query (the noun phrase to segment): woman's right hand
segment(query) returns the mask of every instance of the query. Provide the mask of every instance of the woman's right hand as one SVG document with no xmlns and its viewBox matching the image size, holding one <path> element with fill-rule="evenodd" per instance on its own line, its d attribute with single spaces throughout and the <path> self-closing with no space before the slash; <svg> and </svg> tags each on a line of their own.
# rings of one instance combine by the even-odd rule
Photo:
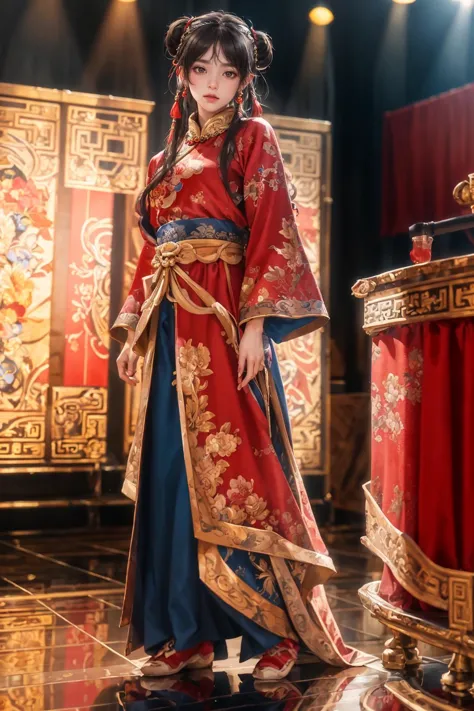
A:
<svg viewBox="0 0 474 711">
<path fill-rule="evenodd" d="M 130 331 L 128 338 L 120 354 L 117 359 L 117 366 L 120 379 L 129 384 L 135 386 L 138 382 L 136 376 L 137 364 L 139 356 L 135 353 L 133 351 L 131 347 L 133 341 L 134 333 Z"/>
</svg>

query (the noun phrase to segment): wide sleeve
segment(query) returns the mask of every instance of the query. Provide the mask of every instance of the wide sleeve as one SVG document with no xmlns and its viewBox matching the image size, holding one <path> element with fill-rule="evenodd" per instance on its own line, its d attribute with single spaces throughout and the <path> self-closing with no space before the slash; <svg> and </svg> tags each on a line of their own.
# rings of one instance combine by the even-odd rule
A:
<svg viewBox="0 0 474 711">
<path fill-rule="evenodd" d="M 328 321 L 327 311 L 303 247 L 295 220 L 284 169 L 282 157 L 275 133 L 268 122 L 260 118 L 249 119 L 242 135 L 244 183 L 244 206 L 250 232 L 246 253 L 245 270 L 240 299 L 240 325 L 256 318 L 265 317 L 265 333 L 277 342 L 287 341 L 320 328 Z"/>
<path fill-rule="evenodd" d="M 135 331 L 139 320 L 141 308 L 146 298 L 143 281 L 144 277 L 149 276 L 154 271 L 151 265 L 155 252 L 156 245 L 151 241 L 149 236 L 142 230 L 141 232 L 144 242 L 138 261 L 130 289 L 122 307 L 109 332 L 113 338 L 121 343 L 126 342 L 129 331 Z M 156 171 L 161 154 L 151 159 L 148 167 L 147 180 L 147 184 L 149 183 Z"/>
</svg>

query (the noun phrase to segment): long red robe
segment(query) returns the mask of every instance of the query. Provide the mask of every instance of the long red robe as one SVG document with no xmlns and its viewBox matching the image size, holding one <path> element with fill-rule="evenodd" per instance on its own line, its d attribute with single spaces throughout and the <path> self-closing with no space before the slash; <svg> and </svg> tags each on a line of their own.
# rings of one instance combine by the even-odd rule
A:
<svg viewBox="0 0 474 711">
<path fill-rule="evenodd" d="M 195 536 L 199 543 L 199 569 L 201 581 L 221 600 L 275 634 L 301 640 L 317 656 L 333 665 L 363 664 L 370 658 L 345 646 L 326 599 L 322 584 L 336 571 L 320 535 L 291 448 L 290 440 L 270 375 L 267 415 L 273 411 L 272 427 L 278 427 L 291 471 L 284 471 L 270 439 L 268 419 L 250 389 L 237 391 L 237 352 L 216 313 L 192 313 L 175 302 L 176 350 L 176 388 L 180 409 L 181 431 Z M 193 148 L 184 146 L 181 159 L 150 196 L 149 218 L 154 228 L 160 228 L 158 240 L 184 244 L 200 238 L 209 242 L 230 239 L 202 220 L 228 220 L 249 237 L 240 241 L 244 259 L 232 264 L 221 260 L 180 264 L 179 289 L 196 305 L 203 304 L 189 284 L 198 284 L 240 328 L 252 318 L 265 317 L 266 326 L 281 320 L 283 341 L 324 326 L 328 316 L 299 237 L 276 136 L 268 122 L 261 118 L 245 120 L 236 140 L 236 152 L 229 171 L 233 200 L 225 188 L 219 172 L 219 155 L 226 133 L 212 137 L 213 118 L 201 130 L 191 118 L 190 135 L 200 140 Z M 130 454 L 124 492 L 135 498 L 141 471 L 141 454 L 158 319 L 148 294 L 156 241 L 146 237 L 131 290 L 113 329 L 137 329 L 145 334 L 136 341 L 137 352 L 145 353 L 144 380 L 136 435 Z M 267 571 L 281 591 L 287 609 L 281 609 L 242 581 L 227 564 L 220 551 L 222 546 L 268 556 L 273 570 Z M 123 622 L 129 623 L 132 604 L 136 540 L 133 536 Z M 161 153 L 151 160 L 148 175 L 150 180 L 162 160 Z M 191 235 L 185 235 L 183 220 L 198 223 Z M 230 124 L 229 109 L 216 119 Z"/>
</svg>

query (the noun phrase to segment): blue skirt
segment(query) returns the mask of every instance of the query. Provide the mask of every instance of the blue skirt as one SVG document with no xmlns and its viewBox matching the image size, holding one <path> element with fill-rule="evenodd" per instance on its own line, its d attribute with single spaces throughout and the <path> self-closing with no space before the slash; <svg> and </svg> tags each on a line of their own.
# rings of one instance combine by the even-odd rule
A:
<svg viewBox="0 0 474 711">
<path fill-rule="evenodd" d="M 242 637 L 241 661 L 257 656 L 280 641 L 279 637 L 260 626 L 222 601 L 200 581 L 198 567 L 198 545 L 194 535 L 182 442 L 176 389 L 173 385 L 175 366 L 174 308 L 168 300 L 161 303 L 155 358 L 144 438 L 139 500 L 138 523 L 137 575 L 131 624 L 136 635 L 148 654 L 155 654 L 169 639 L 174 639 L 176 650 L 182 651 L 205 641 L 215 642 L 216 658 L 226 658 L 226 639 Z M 262 585 L 256 568 L 250 561 L 247 551 L 221 549 L 228 563 L 240 577 L 262 594 Z M 287 420 L 287 413 L 282 384 L 275 358 L 273 374 Z M 273 604 L 284 607 L 284 603 L 277 589 L 268 594 Z M 273 440 L 278 452 L 280 442 Z"/>
</svg>

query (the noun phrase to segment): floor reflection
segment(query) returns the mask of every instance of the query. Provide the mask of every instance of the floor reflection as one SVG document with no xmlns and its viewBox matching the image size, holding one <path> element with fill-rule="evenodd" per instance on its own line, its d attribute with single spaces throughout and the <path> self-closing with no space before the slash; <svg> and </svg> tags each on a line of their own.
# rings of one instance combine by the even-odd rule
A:
<svg viewBox="0 0 474 711">
<path fill-rule="evenodd" d="M 122 708 L 128 711 L 152 711 L 163 708 L 222 709 L 245 709 L 264 708 L 270 711 L 290 711 L 294 709 L 323 709 L 327 711 L 346 708 L 356 708 L 361 694 L 376 681 L 380 683 L 387 675 L 383 672 L 372 672 L 368 670 L 319 670 L 319 676 L 313 677 L 317 669 L 301 668 L 294 670 L 290 679 L 277 682 L 256 681 L 250 674 L 233 674 L 203 670 L 165 679 L 136 679 L 125 682 L 119 697 Z"/>
<path fill-rule="evenodd" d="M 126 629 L 119 628 L 128 541 L 128 533 L 105 536 L 91 533 L 77 538 L 25 537 L 0 540 L 0 711 L 147 711 L 164 708 L 199 710 L 240 709 L 247 711 L 259 708 L 272 710 L 354 711 L 362 707 L 372 711 L 401 711 L 404 707 L 383 687 L 384 681 L 399 682 L 399 677 L 389 677 L 378 662 L 365 669 L 337 670 L 312 663 L 310 657 L 293 670 L 288 680 L 276 683 L 254 681 L 251 675 L 255 660 L 250 660 L 243 665 L 238 664 L 239 642 L 233 639 L 229 644 L 229 659 L 215 663 L 213 669 L 190 673 L 167 679 L 147 679 L 140 676 L 142 649 L 127 659 L 124 655 Z M 363 584 L 380 576 L 380 563 L 360 546 L 357 535 L 341 536 L 333 533 L 330 538 L 339 572 L 327 587 L 328 597 L 347 643 L 377 655 L 381 654 L 387 635 L 383 627 L 360 607 L 357 591 Z M 441 653 L 423 646 L 422 653 L 433 657 Z"/>
</svg>

